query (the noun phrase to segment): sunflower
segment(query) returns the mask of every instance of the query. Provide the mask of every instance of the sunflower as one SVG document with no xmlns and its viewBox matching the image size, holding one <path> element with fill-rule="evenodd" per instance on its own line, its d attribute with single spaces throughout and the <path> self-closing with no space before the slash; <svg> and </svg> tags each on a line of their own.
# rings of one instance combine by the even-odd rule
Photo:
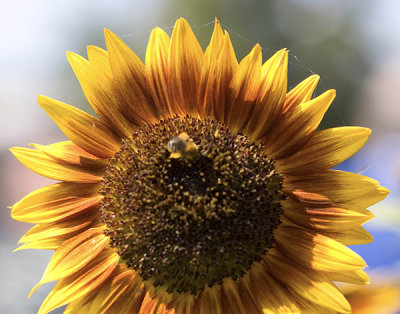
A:
<svg viewBox="0 0 400 314">
<path fill-rule="evenodd" d="M 374 314 L 378 313 L 383 314 L 395 314 L 400 312 L 400 289 L 399 284 L 387 282 L 382 283 L 375 284 L 368 286 L 345 286 L 341 288 L 341 290 L 351 305 L 353 314 Z"/>
<path fill-rule="evenodd" d="M 68 58 L 86 96 L 98 118 L 66 104 L 40 95 L 37 101 L 70 140 L 45 146 L 32 143 L 35 148 L 11 148 L 12 152 L 26 167 L 39 174 L 59 182 L 33 192 L 12 206 L 11 216 L 16 220 L 37 224 L 20 239 L 24 244 L 17 249 L 49 249 L 55 251 L 40 281 L 33 290 L 50 281 L 58 281 L 39 309 L 42 314 L 67 304 L 66 313 L 316 313 L 350 312 L 350 305 L 332 281 L 366 284 L 369 278 L 362 270 L 366 265 L 363 259 L 345 246 L 371 242 L 373 237 L 360 226 L 374 216 L 366 208 L 384 198 L 389 192 L 376 181 L 362 175 L 330 169 L 356 153 L 368 139 L 371 130 L 359 127 L 341 127 L 317 131 L 317 127 L 335 96 L 335 91 L 331 89 L 312 99 L 319 77 L 314 74 L 287 92 L 288 50 L 280 50 L 264 63 L 259 44 L 238 64 L 229 36 L 217 21 L 208 47 L 203 51 L 187 22 L 179 18 L 170 37 L 158 27 L 151 32 L 144 63 L 112 32 L 105 30 L 107 51 L 90 45 L 87 50 L 88 60 L 69 52 Z"/>
</svg>

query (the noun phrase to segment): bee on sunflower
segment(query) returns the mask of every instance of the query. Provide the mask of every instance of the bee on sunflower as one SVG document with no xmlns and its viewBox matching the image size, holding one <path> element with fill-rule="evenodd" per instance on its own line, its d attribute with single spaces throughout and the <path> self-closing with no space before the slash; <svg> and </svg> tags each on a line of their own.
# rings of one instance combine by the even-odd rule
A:
<svg viewBox="0 0 400 314">
<path fill-rule="evenodd" d="M 317 127 L 335 96 L 335 91 L 331 89 L 312 99 L 319 77 L 313 74 L 291 90 L 287 90 L 288 51 L 283 48 L 263 63 L 259 44 L 238 64 L 230 38 L 217 21 L 208 47 L 203 51 L 187 22 L 181 18 L 176 23 L 171 37 L 157 27 L 151 33 L 144 64 L 112 31 L 105 30 L 107 51 L 90 45 L 87 50 L 88 59 L 68 52 L 68 58 L 86 96 L 99 118 L 94 117 L 76 108 L 44 96 L 39 96 L 38 102 L 70 140 L 45 146 L 33 143 L 34 149 L 12 147 L 11 152 L 28 168 L 43 176 L 60 181 L 31 193 L 12 206 L 11 216 L 17 220 L 37 224 L 19 241 L 24 243 L 19 249 L 49 249 L 56 250 L 40 281 L 33 290 L 50 281 L 58 281 L 41 306 L 38 313 L 45 313 L 67 304 L 65 313 L 349 313 L 350 305 L 332 281 L 366 284 L 369 278 L 362 270 L 366 265 L 363 259 L 345 245 L 369 243 L 373 237 L 360 226 L 374 216 L 366 208 L 384 198 L 389 192 L 376 181 L 362 175 L 330 169 L 357 152 L 368 139 L 371 130 L 360 127 L 341 127 L 317 131 Z"/>
</svg>

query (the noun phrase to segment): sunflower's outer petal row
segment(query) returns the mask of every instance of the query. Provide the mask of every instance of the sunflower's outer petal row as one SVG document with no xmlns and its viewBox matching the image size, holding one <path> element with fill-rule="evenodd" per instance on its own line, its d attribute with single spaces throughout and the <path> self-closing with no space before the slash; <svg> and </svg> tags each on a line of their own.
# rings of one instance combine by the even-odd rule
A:
<svg viewBox="0 0 400 314">
<path fill-rule="evenodd" d="M 119 255 L 111 250 L 105 250 L 101 253 L 86 266 L 73 274 L 58 281 L 58 282 L 44 301 L 38 312 L 38 314 L 48 313 L 54 309 L 82 298 L 104 282 L 112 273 L 118 263 Z"/>
<path fill-rule="evenodd" d="M 143 314 L 150 313 L 155 314 L 160 303 L 156 298 L 152 298 L 148 292 L 146 292 L 142 303 L 140 308 L 138 312 L 138 314 Z"/>
<path fill-rule="evenodd" d="M 368 232 L 361 226 L 356 226 L 349 229 L 340 230 L 318 229 L 319 230 L 312 228 L 310 229 L 300 223 L 295 222 L 292 220 L 287 218 L 287 215 L 282 215 L 281 218 L 282 222 L 281 227 L 285 227 L 287 226 L 301 229 L 308 233 L 313 234 L 316 232 L 321 236 L 327 237 L 344 245 L 345 246 L 361 244 L 365 244 L 372 243 L 373 239 L 372 235 Z"/>
<path fill-rule="evenodd" d="M 319 76 L 314 74 L 304 80 L 295 87 L 289 91 L 286 95 L 282 109 L 282 113 L 283 115 L 292 110 L 296 110 L 295 108 L 304 103 L 310 101 L 320 78 Z"/>
<path fill-rule="evenodd" d="M 323 273 L 330 279 L 328 280 L 339 282 L 345 282 L 360 285 L 366 285 L 370 283 L 369 277 L 368 276 L 364 271 L 360 270 L 354 270 L 352 271 L 331 272 L 327 272 Z"/>
<path fill-rule="evenodd" d="M 81 86 L 83 93 L 99 118 L 120 136 L 125 137 L 132 133 L 132 125 L 125 117 L 120 108 L 121 101 L 113 91 L 114 81 L 113 83 L 111 70 L 108 58 L 108 52 L 98 47 L 88 45 L 87 50 L 89 61 L 79 55 L 72 52 L 67 52 L 67 58 Z"/>
<path fill-rule="evenodd" d="M 65 141 L 47 145 L 42 145 L 33 143 L 29 144 L 31 146 L 53 158 L 56 160 L 78 167 L 86 171 L 94 173 L 94 174 L 103 175 L 106 167 L 108 163 L 108 160 L 99 158 L 88 153 L 70 141 Z"/>
<path fill-rule="evenodd" d="M 208 82 L 213 80 L 213 77 L 219 55 L 220 55 L 222 49 L 224 37 L 224 33 L 219 22 L 217 18 L 215 18 L 214 30 L 209 44 L 204 53 L 204 55 L 201 69 L 200 80 L 197 97 L 198 97 L 197 103 L 200 117 L 211 116 L 211 112 L 212 107 L 210 103 L 212 100 L 213 95 L 210 92 L 217 86 L 212 86 Z"/>
<path fill-rule="evenodd" d="M 212 313 L 219 314 L 223 314 L 223 309 L 220 302 L 221 294 L 221 285 L 215 285 L 211 287 L 206 286 L 195 302 L 193 309 L 195 314 Z"/>
<path fill-rule="evenodd" d="M 377 188 L 362 196 L 346 202 L 345 206 L 348 208 L 360 207 L 365 208 L 369 207 L 385 199 L 390 192 L 387 188 L 381 186 L 377 187 Z"/>
<path fill-rule="evenodd" d="M 185 19 L 181 18 L 175 24 L 169 47 L 168 60 L 169 75 L 168 80 L 168 92 L 170 104 L 178 105 L 183 114 L 198 115 L 197 104 L 197 90 L 200 78 L 200 72 L 203 55 L 203 51 L 192 30 Z M 179 112 L 176 108 L 174 111 L 177 113 Z"/>
<path fill-rule="evenodd" d="M 256 98 L 260 87 L 261 77 L 261 70 L 262 62 L 261 47 L 257 44 L 247 56 L 243 58 L 234 74 L 229 87 L 232 103 L 225 108 L 224 116 L 224 120 L 231 131 L 231 132 L 236 133 L 243 130 L 247 124 L 253 112 Z"/>
<path fill-rule="evenodd" d="M 60 128 L 67 137 L 75 144 L 91 154 L 101 158 L 110 158 L 118 151 L 121 145 L 119 136 L 115 134 L 111 128 L 106 124 L 83 111 L 71 106 L 44 96 L 38 96 L 38 102 Z"/>
<path fill-rule="evenodd" d="M 137 313 L 142 303 L 146 291 L 141 281 L 138 277 L 132 270 L 128 270 L 124 265 L 119 264 L 114 270 L 107 280 L 104 281 L 101 285 L 94 289 L 85 296 L 69 304 L 64 313 L 66 314 L 79 312 L 91 314 L 120 313 Z"/>
<path fill-rule="evenodd" d="M 299 267 L 294 267 L 291 263 L 287 263 L 286 259 L 281 255 L 277 249 L 271 249 L 264 258 L 264 262 L 262 264 L 268 272 L 269 272 L 278 280 L 301 299 L 305 299 L 320 306 L 342 313 L 350 313 L 351 309 L 349 304 L 340 291 L 330 282 L 326 276 L 313 270 L 300 269 Z"/>
<path fill-rule="evenodd" d="M 351 229 L 340 231 L 342 232 L 319 232 L 323 235 L 341 243 L 346 246 L 353 245 L 363 244 L 367 244 L 373 242 L 373 236 L 361 226 L 359 226 Z"/>
<path fill-rule="evenodd" d="M 83 166 L 87 164 L 88 168 L 101 168 L 105 167 L 108 163 L 108 161 L 97 157 L 87 152 L 76 145 L 70 141 L 63 141 L 44 146 L 33 143 L 29 145 L 48 154 L 48 155 L 66 162 L 71 164 Z"/>
<path fill-rule="evenodd" d="M 229 87 L 238 67 L 238 62 L 228 33 L 224 33 L 221 43 L 219 32 L 221 31 L 218 23 L 216 23 L 213 39 L 206 51 L 201 74 L 200 87 L 198 93 L 199 112 L 201 117 L 211 117 L 221 121 L 225 121 L 225 116 L 232 104 L 232 93 Z"/>
<path fill-rule="evenodd" d="M 347 201 L 350 201 L 368 194 L 373 191 L 379 188 L 379 182 L 370 178 L 359 174 L 335 170 L 329 170 L 309 175 L 297 176 L 285 176 L 284 189 L 286 193 L 301 202 L 310 204 L 321 203 L 325 202 L 329 204 L 346 204 Z"/>
<path fill-rule="evenodd" d="M 98 193 L 100 186 L 99 184 L 86 184 L 62 182 L 44 187 L 32 192 L 16 203 L 11 208 L 11 217 L 15 220 L 32 223 L 50 223 L 66 219 L 71 216 L 79 214 L 90 209 L 99 203 L 102 198 Z"/>
<path fill-rule="evenodd" d="M 222 291 L 221 306 L 226 313 L 236 313 L 234 312 L 242 313 L 246 313 L 249 309 L 245 305 L 239 291 L 237 283 L 234 282 L 232 278 L 225 278 L 222 284 Z"/>
<path fill-rule="evenodd" d="M 109 238 L 104 235 L 103 228 L 93 228 L 87 230 L 64 242 L 60 246 L 55 252 L 50 261 L 40 281 L 33 289 L 30 294 L 31 294 L 41 285 L 45 283 L 67 277 L 73 274 L 81 269 L 95 258 L 99 254 L 103 251 L 109 240 Z"/>
<path fill-rule="evenodd" d="M 333 232 L 338 232 L 356 227 L 357 227 L 373 218 L 374 216 L 371 212 L 365 209 L 351 210 L 335 206 L 315 206 L 317 207 L 308 206 L 292 199 L 286 199 L 283 203 L 284 212 L 283 215 L 288 218 L 297 225 L 309 230 Z"/>
<path fill-rule="evenodd" d="M 122 98 L 121 105 L 121 112 L 129 117 L 131 121 L 145 123 L 154 123 L 158 121 L 160 117 L 159 113 L 154 103 L 146 81 L 145 65 L 127 45 L 117 36 L 112 32 L 106 29 L 105 32 L 105 37 L 113 79 L 113 83 L 119 92 L 120 98 Z"/>
<path fill-rule="evenodd" d="M 295 300 L 293 294 L 289 291 L 278 281 L 274 279 L 261 263 L 257 262 L 252 264 L 252 268 L 240 279 L 239 288 L 242 292 L 247 290 L 247 293 L 252 299 L 262 313 L 274 314 L 275 313 L 301 313 L 299 306 Z"/>
<path fill-rule="evenodd" d="M 274 127 L 277 120 L 281 114 L 287 90 L 288 51 L 285 48 L 276 53 L 262 65 L 261 72 L 261 82 L 254 108 L 250 119 L 249 119 L 246 132 L 253 141 L 259 141 L 263 139 L 268 131 Z"/>
<path fill-rule="evenodd" d="M 302 175 L 317 173 L 331 168 L 347 159 L 357 152 L 366 142 L 371 132 L 370 129 L 359 127 L 337 127 L 316 132 L 310 140 L 305 144 L 301 150 L 287 158 L 276 160 L 276 167 L 279 174 Z"/>
<path fill-rule="evenodd" d="M 195 305 L 196 298 L 191 294 L 186 292 L 187 293 L 182 293 L 176 296 L 171 302 L 168 306 L 168 308 L 173 309 L 175 309 L 176 314 L 177 313 L 192 314 L 194 313 Z"/>
<path fill-rule="evenodd" d="M 313 270 L 331 272 L 340 271 L 359 270 L 367 266 L 364 260 L 357 254 L 338 241 L 318 233 L 313 232 L 309 232 L 301 228 L 286 226 L 280 226 L 275 230 L 276 241 L 280 249 L 290 258 L 298 264 Z"/>
<path fill-rule="evenodd" d="M 281 117 L 274 128 L 261 140 L 267 148 L 267 153 L 271 158 L 276 159 L 287 157 L 296 152 L 307 143 L 314 133 L 335 96 L 335 90 L 329 90 L 316 98 L 298 105 Z"/>
<path fill-rule="evenodd" d="M 54 244 L 58 244 L 55 249 L 65 241 L 84 231 L 97 225 L 98 215 L 98 208 L 95 208 L 80 215 L 75 216 L 68 219 L 51 223 L 45 223 L 36 225 L 29 230 L 19 241 L 18 243 L 26 243 L 15 250 L 30 248 L 39 249 L 41 245 L 53 243 Z M 36 245 L 40 246 L 36 247 Z"/>
<path fill-rule="evenodd" d="M 9 149 L 14 155 L 24 166 L 42 176 L 52 179 L 69 182 L 86 183 L 96 183 L 102 181 L 101 172 L 98 171 L 88 170 L 83 167 L 74 165 L 52 157 L 42 151 L 19 147 L 16 147 Z"/>
<path fill-rule="evenodd" d="M 168 51 L 170 43 L 170 38 L 163 30 L 157 27 L 151 33 L 146 52 L 145 60 L 146 78 L 153 99 L 158 111 L 162 117 L 167 118 L 172 116 L 177 113 L 174 104 L 170 103 L 168 96 Z"/>
</svg>

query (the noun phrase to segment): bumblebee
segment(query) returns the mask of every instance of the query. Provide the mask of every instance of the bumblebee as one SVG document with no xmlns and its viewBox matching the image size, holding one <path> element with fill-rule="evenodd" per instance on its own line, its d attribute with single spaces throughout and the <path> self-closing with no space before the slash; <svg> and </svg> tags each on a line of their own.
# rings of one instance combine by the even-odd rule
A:
<svg viewBox="0 0 400 314">
<path fill-rule="evenodd" d="M 199 158 L 200 154 L 198 147 L 185 131 L 177 136 L 171 137 L 167 145 L 167 147 L 170 153 L 170 158 L 177 159 L 181 158 L 185 158 L 189 160 L 193 160 Z"/>
</svg>

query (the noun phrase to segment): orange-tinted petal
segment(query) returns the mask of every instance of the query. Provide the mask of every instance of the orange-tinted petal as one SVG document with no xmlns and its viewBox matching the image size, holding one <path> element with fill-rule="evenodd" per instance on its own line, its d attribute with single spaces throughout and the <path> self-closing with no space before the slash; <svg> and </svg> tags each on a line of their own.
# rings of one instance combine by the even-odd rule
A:
<svg viewBox="0 0 400 314">
<path fill-rule="evenodd" d="M 52 157 L 73 165 L 76 165 L 86 169 L 95 170 L 101 171 L 108 164 L 108 160 L 102 159 L 90 154 L 71 142 L 72 141 L 65 141 L 48 145 L 30 144 L 30 145 Z"/>
<path fill-rule="evenodd" d="M 110 251 L 106 250 L 85 267 L 77 272 L 68 277 L 61 279 L 56 285 L 44 301 L 38 312 L 40 314 L 46 313 L 56 308 L 81 298 L 100 285 L 110 276 L 117 264 L 119 259 L 119 255 Z"/>
<path fill-rule="evenodd" d="M 233 93 L 229 86 L 238 67 L 238 64 L 229 34 L 226 31 L 223 37 L 221 46 L 219 48 L 217 40 L 213 41 L 207 50 L 209 58 L 205 59 L 203 63 L 198 99 L 200 107 L 200 115 L 213 117 L 220 121 L 225 121 L 225 113 L 228 113 L 233 101 Z M 217 58 L 211 57 L 211 54 L 214 55 L 218 54 Z M 218 33 L 218 26 L 216 23 L 216 32 Z"/>
<path fill-rule="evenodd" d="M 132 308 L 142 297 L 143 299 L 142 285 L 141 279 L 130 269 L 126 270 L 126 267 L 120 267 L 120 264 L 116 269 L 125 269 L 125 271 L 121 270 L 109 278 L 107 282 L 103 283 L 93 300 L 91 306 L 94 312 L 101 313 L 134 313 Z"/>
<path fill-rule="evenodd" d="M 18 243 L 26 242 L 22 246 L 18 247 L 15 251 L 29 248 L 34 249 L 42 249 L 44 246 L 47 249 L 56 249 L 65 241 L 86 230 L 95 226 L 98 218 L 98 209 L 94 207 L 94 209 L 77 216 L 71 217 L 69 219 L 51 223 L 45 223 L 36 225 L 32 228 L 20 239 Z"/>
<path fill-rule="evenodd" d="M 90 229 L 66 241 L 56 250 L 47 267 L 40 281 L 31 292 L 32 294 L 41 284 L 67 277 L 80 270 L 102 252 L 110 239 L 104 235 L 101 228 L 96 229 Z"/>
<path fill-rule="evenodd" d="M 171 103 L 175 103 L 175 114 L 191 114 L 196 116 L 198 112 L 196 103 L 197 99 L 197 90 L 200 78 L 200 74 L 201 64 L 203 56 L 203 52 L 189 25 L 185 19 L 181 18 L 176 22 L 171 38 L 168 57 L 169 71 L 169 86 L 168 93 Z"/>
<path fill-rule="evenodd" d="M 267 136 L 262 139 L 261 140 L 266 147 L 268 156 L 275 159 L 286 157 L 298 151 L 311 138 L 322 119 L 326 111 L 329 107 L 335 96 L 335 90 L 329 90 L 318 97 L 312 100 L 300 104 L 282 116 L 277 123 L 275 127 L 271 129 Z"/>
<path fill-rule="evenodd" d="M 287 93 L 282 110 L 282 115 L 292 110 L 295 110 L 296 107 L 306 102 L 310 101 L 316 87 L 319 81 L 320 77 L 314 74 L 303 81 Z"/>
<path fill-rule="evenodd" d="M 146 52 L 146 58 L 145 62 L 147 83 L 152 94 L 153 99 L 158 112 L 164 117 L 170 117 L 174 115 L 176 110 L 175 104 L 170 103 L 168 95 L 168 78 L 169 74 L 168 65 L 168 53 L 170 42 L 169 36 L 160 28 L 154 28 L 151 34 Z"/>
<path fill-rule="evenodd" d="M 222 48 L 224 40 L 224 34 L 219 22 L 216 18 L 215 21 L 214 30 L 209 44 L 205 51 L 203 60 L 202 64 L 198 94 L 198 106 L 199 112 L 201 116 L 210 116 L 212 107 L 211 103 L 213 96 L 212 92 L 214 85 L 218 83 L 215 79 L 215 69 L 218 62 L 218 58 L 221 53 Z M 210 82 L 215 80 L 215 82 Z"/>
<path fill-rule="evenodd" d="M 102 197 L 98 193 L 100 186 L 97 184 L 83 184 L 62 182 L 47 186 L 30 193 L 11 207 L 11 215 L 13 219 L 26 222 L 35 223 L 49 223 L 61 220 L 67 217 L 81 213 L 98 204 Z"/>
<path fill-rule="evenodd" d="M 101 175 L 102 173 L 98 171 L 87 170 L 82 167 L 69 164 L 51 157 L 42 151 L 19 147 L 15 147 L 10 149 L 16 158 L 29 169 L 45 177 L 52 179 L 70 182 L 87 183 L 95 183 L 102 180 Z"/>
<path fill-rule="evenodd" d="M 89 46 L 87 50 L 89 61 L 74 53 L 68 51 L 67 57 L 75 74 L 79 81 L 82 89 L 87 99 L 99 118 L 113 129 L 120 137 L 128 137 L 132 132 L 132 126 L 126 118 L 126 114 L 123 114 L 120 105 L 123 99 L 114 93 L 112 75 L 107 52 L 97 47 Z"/>
<path fill-rule="evenodd" d="M 114 155 L 119 149 L 121 145 L 119 137 L 104 123 L 79 109 L 49 98 L 44 96 L 39 96 L 38 99 L 39 103 L 65 134 L 73 143 L 90 153 L 101 158 L 108 158 Z"/>
<path fill-rule="evenodd" d="M 232 103 L 224 109 L 225 121 L 232 132 L 235 133 L 242 131 L 249 121 L 254 109 L 255 101 L 258 95 L 261 79 L 261 70 L 262 60 L 261 47 L 257 44 L 252 50 L 240 63 L 234 74 L 229 87 L 231 94 Z"/>
<path fill-rule="evenodd" d="M 105 36 L 113 78 L 113 82 L 124 100 L 121 104 L 121 111 L 137 124 L 143 125 L 147 123 L 154 123 L 158 121 L 159 117 L 159 113 L 154 105 L 152 97 L 146 81 L 145 65 L 127 45 L 117 36 L 112 32 L 106 29 Z"/>
<path fill-rule="evenodd" d="M 281 114 L 287 90 L 287 78 L 288 56 L 288 52 L 286 49 L 282 49 L 264 63 L 261 69 L 261 82 L 254 109 L 250 120 L 248 121 L 247 132 L 253 140 L 253 141 L 260 140 L 265 136 L 266 132 L 274 126 L 276 121 Z"/>
<path fill-rule="evenodd" d="M 324 207 L 320 206 L 314 207 L 308 206 L 296 201 L 290 199 L 284 200 L 284 215 L 297 225 L 309 230 L 322 231 L 340 232 L 340 231 L 357 227 L 375 217 L 372 213 L 365 209 L 353 210 L 330 206 Z"/>
<path fill-rule="evenodd" d="M 301 150 L 287 158 L 276 160 L 276 167 L 279 173 L 297 175 L 310 174 L 329 169 L 342 162 L 357 152 L 366 142 L 371 132 L 369 129 L 360 127 L 339 127 L 316 132 L 312 138 L 305 144 Z"/>
<path fill-rule="evenodd" d="M 194 304 L 193 309 L 194 313 L 199 314 L 207 313 L 224 314 L 224 310 L 221 303 L 221 297 L 222 289 L 220 284 L 217 284 L 212 287 L 206 286 L 197 299 Z"/>
</svg>

